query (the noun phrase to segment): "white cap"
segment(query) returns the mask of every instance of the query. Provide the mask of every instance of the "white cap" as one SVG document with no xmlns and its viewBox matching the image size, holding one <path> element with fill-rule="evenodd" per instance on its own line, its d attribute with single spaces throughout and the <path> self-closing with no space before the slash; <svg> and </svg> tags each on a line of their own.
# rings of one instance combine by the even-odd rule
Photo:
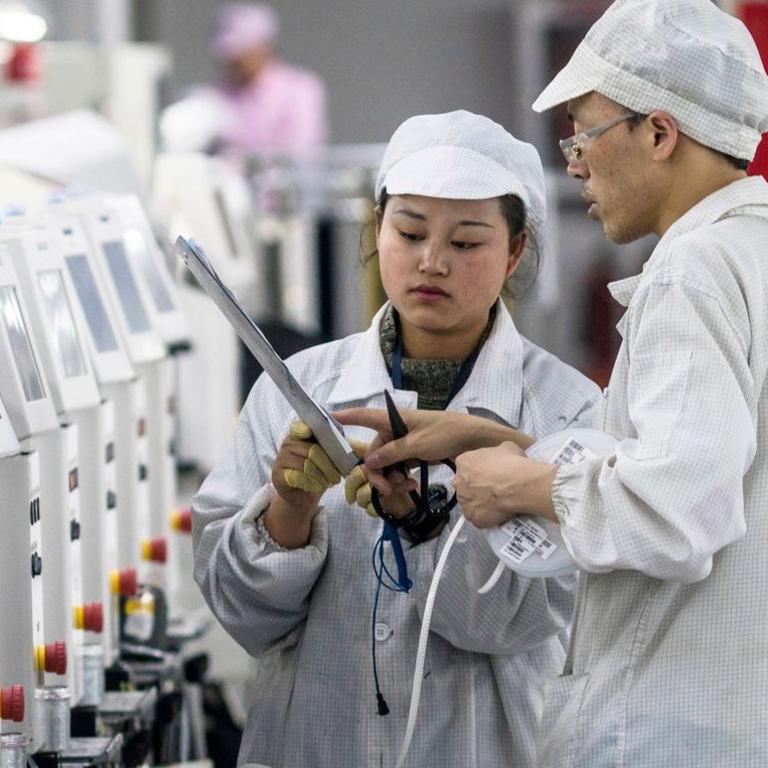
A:
<svg viewBox="0 0 768 768">
<path fill-rule="evenodd" d="M 544 173 L 538 152 L 533 145 L 517 140 L 499 124 L 485 117 L 461 110 L 443 114 L 414 116 L 401 124 L 390 139 L 376 180 L 375 195 L 378 201 L 384 188 L 389 195 L 409 194 L 452 199 L 489 199 L 511 194 L 518 196 L 525 203 L 528 226 L 536 242 L 541 244 L 546 216 L 546 199 Z"/>
<path fill-rule="evenodd" d="M 717 8 L 711 0 L 616 0 L 592 27 L 567 64 L 534 102 L 533 109 L 540 112 L 567 101 L 595 91 L 638 113 L 646 114 L 658 109 L 670 113 L 676 120 L 682 132 L 704 145 L 738 158 L 752 160 L 762 133 L 768 131 L 768 80 L 753 38 L 740 21 Z"/>
<path fill-rule="evenodd" d="M 217 13 L 215 33 L 211 45 L 211 51 L 214 57 L 228 59 L 236 57 L 253 48 L 275 43 L 279 33 L 279 16 L 271 6 L 263 3 L 228 3 Z"/>
</svg>

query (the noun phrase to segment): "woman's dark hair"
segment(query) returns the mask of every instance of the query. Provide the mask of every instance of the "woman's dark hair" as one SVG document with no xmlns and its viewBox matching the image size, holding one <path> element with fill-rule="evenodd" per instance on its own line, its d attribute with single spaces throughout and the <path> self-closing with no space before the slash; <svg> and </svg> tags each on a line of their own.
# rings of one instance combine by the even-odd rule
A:
<svg viewBox="0 0 768 768">
<path fill-rule="evenodd" d="M 520 266 L 504 286 L 502 293 L 507 296 L 517 296 L 532 285 L 538 273 L 540 253 L 539 245 L 533 232 L 528 227 L 528 218 L 525 204 L 517 195 L 507 194 L 498 198 L 503 216 L 509 229 L 509 240 L 510 250 L 514 247 L 516 240 L 521 233 L 526 232 L 527 242 Z M 385 188 L 379 196 L 372 219 L 364 225 L 360 240 L 361 248 L 361 259 L 364 266 L 372 259 L 378 257 L 373 230 L 375 226 L 376 215 L 382 216 L 390 197 Z M 525 287 L 518 291 L 520 285 Z"/>
</svg>

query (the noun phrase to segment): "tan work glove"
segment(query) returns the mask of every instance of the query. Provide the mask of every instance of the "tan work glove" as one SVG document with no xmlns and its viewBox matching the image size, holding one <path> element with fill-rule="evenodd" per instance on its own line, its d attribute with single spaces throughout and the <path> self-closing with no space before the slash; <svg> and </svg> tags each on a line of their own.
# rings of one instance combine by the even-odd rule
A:
<svg viewBox="0 0 768 768">
<path fill-rule="evenodd" d="M 307 442 L 307 446 L 298 443 L 298 454 L 304 454 L 302 469 L 291 467 L 284 469 L 283 475 L 285 483 L 291 488 L 309 493 L 320 494 L 340 481 L 341 475 L 321 446 L 314 440 L 314 436 L 310 428 L 303 421 L 295 421 L 290 425 L 289 436 L 294 439 L 293 444 L 297 445 L 295 441 Z M 294 448 L 294 455 L 297 462 L 301 464 L 301 455 L 297 455 Z"/>
</svg>

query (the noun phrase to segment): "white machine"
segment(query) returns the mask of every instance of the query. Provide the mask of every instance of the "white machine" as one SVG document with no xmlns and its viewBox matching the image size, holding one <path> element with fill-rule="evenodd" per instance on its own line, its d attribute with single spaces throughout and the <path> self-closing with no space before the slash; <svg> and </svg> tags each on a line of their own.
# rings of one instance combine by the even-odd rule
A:
<svg viewBox="0 0 768 768">
<path fill-rule="evenodd" d="M 63 559 L 61 564 L 71 566 L 75 573 L 74 580 L 67 572 L 49 573 L 49 577 L 81 584 L 83 603 L 71 606 L 71 621 L 75 632 L 82 631 L 89 646 L 99 644 L 106 620 L 107 658 L 111 657 L 114 631 L 107 594 L 109 569 L 117 567 L 116 542 L 100 534 L 104 529 L 103 519 L 108 516 L 107 497 L 114 484 L 109 482 L 109 446 L 114 444 L 114 417 L 111 402 L 102 400 L 84 342 L 85 323 L 60 251 L 52 232 L 45 228 L 20 225 L 17 237 L 8 240 L 11 255 L 30 314 L 32 329 L 40 350 L 43 367 L 51 389 L 51 396 L 61 421 L 77 425 L 79 463 L 77 476 L 73 476 L 71 484 L 79 487 L 81 512 L 79 525 L 72 524 L 71 531 L 57 530 L 57 540 L 68 533 L 73 540 L 71 563 Z M 94 649 L 80 644 L 73 646 L 74 668 L 73 703 L 79 702 L 84 693 L 83 654 L 94 656 Z"/>
<path fill-rule="evenodd" d="M 42 627 L 42 614 L 38 616 L 39 623 L 35 625 L 32 614 L 33 590 L 41 579 L 35 575 L 40 557 L 39 540 L 39 498 L 37 453 L 22 454 L 4 406 L 0 399 L 0 507 L 3 511 L 4 533 L 0 540 L 0 560 L 3 564 L 3 587 L 0 591 L 0 734 L 19 732 L 27 739 L 33 738 L 30 715 L 36 679 L 34 647 L 43 642 Z"/>
<path fill-rule="evenodd" d="M 116 215 L 122 231 L 122 241 L 133 273 L 138 283 L 144 286 L 145 306 L 153 327 L 165 345 L 168 355 L 161 360 L 137 367 L 148 384 L 148 403 L 150 464 L 153 469 L 149 476 L 151 516 L 150 523 L 150 537 L 152 541 L 164 540 L 168 543 L 166 584 L 171 604 L 175 607 L 182 582 L 191 582 L 190 571 L 185 574 L 180 573 L 182 546 L 190 544 L 172 533 L 172 525 L 178 527 L 181 517 L 176 505 L 178 487 L 176 461 L 176 423 L 179 353 L 190 350 L 190 341 L 186 319 L 181 309 L 177 288 L 167 267 L 148 218 L 137 197 L 127 195 L 106 198 L 106 207 Z"/>
<path fill-rule="evenodd" d="M 145 483 L 146 492 L 135 509 L 141 561 L 140 580 L 166 588 L 167 534 L 169 530 L 169 510 L 164 499 L 152 494 L 154 473 L 175 474 L 175 466 L 165 459 L 173 432 L 172 417 L 168 412 L 172 407 L 174 395 L 172 369 L 164 344 L 153 325 L 149 297 L 125 246 L 123 226 L 115 213 L 106 206 L 100 197 L 88 199 L 82 210 L 82 219 L 89 237 L 91 267 L 100 274 L 106 297 L 115 311 L 116 326 L 133 366 L 146 385 L 146 411 L 147 461 L 139 467 L 139 474 Z M 161 488 L 168 483 L 154 483 Z M 152 502 L 163 504 L 158 509 Z"/>
<path fill-rule="evenodd" d="M 48 219 L 47 224 L 61 252 L 85 322 L 84 340 L 103 397 L 113 403 L 114 446 L 107 446 L 105 458 L 107 473 L 106 513 L 102 519 L 102 530 L 96 534 L 106 547 L 103 553 L 108 567 L 115 563 L 115 569 L 109 572 L 111 596 L 134 594 L 136 590 L 139 540 L 134 517 L 130 512 L 136 508 L 137 500 L 147 497 L 146 480 L 141 479 L 140 466 L 147 461 L 146 428 L 146 398 L 144 381 L 137 377 L 119 338 L 111 306 L 103 300 L 104 291 L 99 277 L 92 269 L 88 253 L 91 246 L 81 222 L 77 217 L 57 214 Z"/>
<path fill-rule="evenodd" d="M 0 393 L 7 409 L 7 414 L 22 449 L 11 476 L 0 485 L 2 495 L 16 493 L 24 506 L 21 517 L 7 516 L 8 534 L 2 537 L 3 563 L 18 563 L 7 571 L 9 580 L 19 579 L 18 584 L 4 583 L 3 599 L 16 599 L 14 620 L 20 633 L 17 646 L 24 679 L 31 679 L 22 657 L 31 652 L 34 660 L 34 689 L 26 696 L 28 709 L 25 718 L 25 730 L 31 733 L 32 749 L 41 741 L 38 726 L 46 728 L 39 718 L 38 692 L 45 694 L 44 683 L 60 686 L 68 669 L 66 640 L 72 623 L 53 616 L 49 624 L 44 624 L 45 608 L 44 596 L 55 592 L 62 603 L 73 594 L 65 595 L 64 586 L 51 581 L 45 591 L 42 586 L 43 565 L 54 564 L 57 558 L 65 557 L 71 543 L 69 536 L 47 548 L 41 532 L 45 518 L 78 522 L 76 489 L 70 490 L 70 478 L 76 475 L 76 427 L 60 427 L 39 360 L 39 351 L 30 330 L 29 316 L 6 245 L 0 243 Z"/>
<path fill-rule="evenodd" d="M 139 199 L 134 195 L 122 195 L 106 197 L 105 202 L 107 209 L 115 212 L 123 230 L 123 240 L 129 259 L 138 273 L 150 299 L 148 308 L 153 317 L 153 326 L 167 346 L 171 348 L 178 345 L 186 345 L 190 339 L 187 320 L 181 308 L 177 287 L 169 271 L 155 236 L 149 219 Z"/>
<path fill-rule="evenodd" d="M 172 243 L 179 234 L 198 240 L 215 257 L 221 277 L 251 313 L 258 314 L 267 301 L 267 282 L 261 278 L 254 238 L 244 224 L 252 209 L 246 182 L 222 160 L 197 154 L 161 154 L 156 161 L 153 189 L 153 205 Z M 196 286 L 182 284 L 178 287 L 183 310 L 189 320 L 194 346 L 192 354 L 179 361 L 179 427 L 178 454 L 181 461 L 195 466 L 203 473 L 211 469 L 224 453 L 229 444 L 240 405 L 239 381 L 240 349 L 235 333 Z"/>
</svg>

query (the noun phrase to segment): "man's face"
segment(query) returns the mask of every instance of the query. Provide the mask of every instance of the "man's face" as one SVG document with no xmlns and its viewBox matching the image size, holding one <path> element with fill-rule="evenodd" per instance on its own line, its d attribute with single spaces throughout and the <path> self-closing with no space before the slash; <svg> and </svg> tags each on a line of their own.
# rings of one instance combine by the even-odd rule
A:
<svg viewBox="0 0 768 768">
<path fill-rule="evenodd" d="M 245 87 L 257 80 L 267 63 L 271 59 L 273 52 L 272 45 L 266 44 L 252 47 L 231 58 L 227 62 L 227 66 L 229 81 L 235 87 Z"/>
<path fill-rule="evenodd" d="M 599 135 L 580 142 L 580 158 L 569 162 L 567 171 L 572 177 L 581 179 L 583 183 L 582 196 L 589 205 L 588 216 L 602 222 L 605 235 L 609 240 L 621 244 L 631 242 L 653 231 L 657 217 L 658 195 L 655 186 L 659 182 L 654 175 L 654 165 L 647 151 L 647 134 L 642 125 L 635 124 L 631 130 L 628 120 L 619 122 Z M 607 123 L 628 111 L 595 91 L 568 103 L 569 114 L 576 134 Z"/>
</svg>

